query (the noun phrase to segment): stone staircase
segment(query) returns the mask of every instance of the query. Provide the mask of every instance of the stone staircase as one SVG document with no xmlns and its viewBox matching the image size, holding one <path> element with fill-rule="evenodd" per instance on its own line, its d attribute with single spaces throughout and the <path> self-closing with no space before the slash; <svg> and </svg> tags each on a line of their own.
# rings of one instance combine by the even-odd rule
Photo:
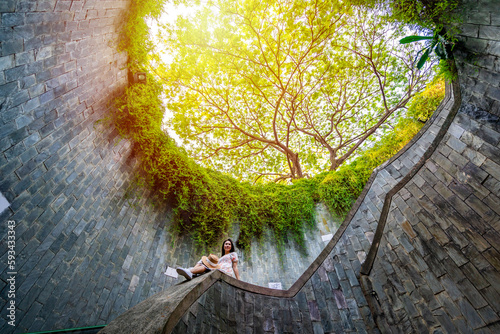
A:
<svg viewBox="0 0 500 334">
<path fill-rule="evenodd" d="M 495 1 L 467 1 L 463 5 L 468 7 L 456 56 L 460 80 L 447 85 L 445 99 L 423 129 L 404 149 L 374 172 L 359 199 L 333 238 L 314 262 L 289 290 L 273 290 L 238 281 L 219 272 L 171 287 L 133 308 L 109 324 L 101 333 L 117 333 L 141 322 L 141 315 L 155 323 L 155 327 L 141 332 L 142 326 L 132 327 L 136 333 L 199 333 L 210 332 L 233 333 L 378 333 L 500 333 L 500 147 L 500 18 Z"/>
</svg>

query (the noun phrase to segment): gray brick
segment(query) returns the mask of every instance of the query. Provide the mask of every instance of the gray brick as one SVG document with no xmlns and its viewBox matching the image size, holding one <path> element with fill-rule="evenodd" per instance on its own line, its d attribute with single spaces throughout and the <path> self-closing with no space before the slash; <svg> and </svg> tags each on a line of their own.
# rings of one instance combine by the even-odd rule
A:
<svg viewBox="0 0 500 334">
<path fill-rule="evenodd" d="M 10 27 L 14 26 L 23 25 L 25 21 L 25 14 L 23 13 L 3 13 L 1 16 L 2 21 L 2 25 Z"/>
<path fill-rule="evenodd" d="M 500 27 L 488 26 L 480 26 L 479 33 L 479 37 L 482 38 L 486 39 L 499 41 L 500 39 Z"/>
<path fill-rule="evenodd" d="M 459 319 L 454 319 L 453 322 L 459 333 L 471 333 L 475 332 L 473 330 L 467 322 L 462 318 L 457 318 Z"/>
<path fill-rule="evenodd" d="M 454 136 L 450 136 L 446 144 L 459 153 L 461 153 L 465 150 L 466 146 L 466 145 L 455 137 Z"/>
<path fill-rule="evenodd" d="M 33 3 L 32 1 L 26 0 L 18 0 L 17 3 L 17 11 L 22 12 L 27 12 L 36 11 L 37 3 Z"/>
<path fill-rule="evenodd" d="M 21 39 L 13 39 L 11 40 L 3 41 L 2 44 L 1 56 L 6 56 L 18 53 L 25 51 L 24 48 L 24 41 Z"/>
<path fill-rule="evenodd" d="M 6 124 L 7 124 L 14 120 L 18 116 L 20 112 L 20 108 L 18 107 L 11 107 L 5 111 L 2 111 L 2 115 L 1 117 L 5 125 Z M 8 104 L 8 99 L 7 102 Z"/>
<path fill-rule="evenodd" d="M 479 313 L 481 317 L 485 322 L 486 324 L 490 324 L 496 322 L 498 322 L 500 319 L 496 313 L 491 307 L 488 306 L 478 310 Z"/>
<path fill-rule="evenodd" d="M 17 0 L 5 0 L 0 3 L 0 12 L 2 13 L 13 12 L 15 11 L 16 1 Z"/>
<path fill-rule="evenodd" d="M 438 309 L 433 311 L 433 315 L 444 328 L 448 333 L 453 333 L 457 332 L 457 330 L 453 324 L 453 323 L 450 318 L 447 314 L 443 309 Z"/>
<path fill-rule="evenodd" d="M 486 96 L 497 101 L 500 101 L 500 88 L 498 87 L 489 86 L 486 92 Z"/>
<path fill-rule="evenodd" d="M 471 282 L 467 279 L 464 279 L 458 286 L 459 288 L 472 305 L 477 309 L 488 305 L 486 301 L 481 295 Z"/>
<path fill-rule="evenodd" d="M 0 57 L 0 71 L 1 71 L 12 68 L 15 66 L 15 60 L 14 55 L 10 55 L 8 56 Z"/>
<path fill-rule="evenodd" d="M 28 91 L 31 98 L 37 97 L 44 93 L 45 93 L 45 85 L 43 84 L 38 84 L 29 88 Z"/>
<path fill-rule="evenodd" d="M 345 272 L 349 281 L 352 287 L 353 286 L 358 286 L 359 284 L 358 280 L 353 270 L 351 269 L 347 269 Z"/>
<path fill-rule="evenodd" d="M 34 27 L 31 25 L 21 25 L 23 26 L 18 26 L 14 27 L 14 35 L 18 37 L 22 37 L 24 39 L 29 39 L 34 37 Z"/>
<path fill-rule="evenodd" d="M 479 27 L 478 25 L 470 24 L 465 24 L 461 26 L 461 30 L 460 34 L 464 36 L 471 37 L 475 37 L 477 38 L 479 34 Z"/>
<path fill-rule="evenodd" d="M 490 128 L 489 126 L 481 125 L 479 129 L 473 133 L 477 136 L 492 145 L 497 146 L 500 141 L 500 134 L 499 132 L 495 130 Z"/>
<path fill-rule="evenodd" d="M 40 140 L 40 136 L 37 131 L 24 140 L 24 143 L 28 148 L 32 146 Z"/>
<path fill-rule="evenodd" d="M 14 107 L 22 105 L 30 99 L 29 94 L 30 93 L 26 90 L 22 90 L 12 95 L 12 101 L 11 105 Z M 16 107 L 16 111 L 19 111 L 18 107 L 17 109 Z"/>
<path fill-rule="evenodd" d="M 18 83 L 16 82 L 12 82 L 0 86 L 0 97 L 5 97 L 13 95 L 14 93 L 18 91 Z M 1 134 L 1 130 L 0 132 Z"/>
<path fill-rule="evenodd" d="M 20 168 L 16 170 L 16 173 L 21 180 L 23 179 L 37 167 L 37 165 L 33 159 L 29 161 Z"/>
<path fill-rule="evenodd" d="M 474 329 L 476 329 L 480 327 L 485 325 L 484 322 L 478 314 L 470 304 L 464 299 L 460 299 L 459 301 L 458 299 L 458 304 L 461 311 L 468 324 Z"/>
<path fill-rule="evenodd" d="M 498 217 L 496 213 L 489 208 L 491 207 L 489 207 L 475 196 L 471 195 L 472 196 L 469 196 L 465 202 L 477 213 L 487 221 L 491 221 L 497 217 Z"/>
<path fill-rule="evenodd" d="M 26 65 L 22 65 L 9 69 L 5 70 L 5 77 L 7 82 L 15 81 L 20 79 L 27 75 L 27 67 Z"/>
<path fill-rule="evenodd" d="M 427 309 L 425 303 L 417 303 L 416 306 L 423 318 L 426 324 L 427 328 L 433 327 L 437 325 L 437 321 L 436 320 L 433 316 L 431 312 Z"/>
<path fill-rule="evenodd" d="M 453 163 L 460 168 L 464 167 L 469 161 L 468 159 L 454 151 L 451 151 L 448 156 L 448 159 Z"/>
<path fill-rule="evenodd" d="M 487 173 L 491 175 L 497 180 L 499 180 L 500 178 L 500 165 L 489 159 L 486 159 L 483 165 L 482 164 L 482 169 L 484 169 Z M 489 181 L 487 178 L 485 184 L 489 182 L 493 182 L 490 177 Z"/>
<path fill-rule="evenodd" d="M 497 290 L 494 287 L 490 286 L 481 291 L 481 292 L 484 297 L 488 302 L 494 309 L 499 309 L 500 303 L 500 295 Z"/>
<path fill-rule="evenodd" d="M 30 87 L 36 84 L 36 78 L 34 74 L 30 74 L 32 75 L 29 75 L 20 80 L 19 85 L 21 89 L 25 89 Z"/>
<path fill-rule="evenodd" d="M 482 11 L 474 9 L 470 11 L 469 10 L 466 21 L 469 23 L 472 23 L 480 25 L 490 24 L 490 13 L 487 11 Z"/>
<path fill-rule="evenodd" d="M 33 118 L 29 116 L 23 115 L 19 116 L 21 117 L 16 118 L 15 122 L 16 124 L 17 129 L 20 129 L 29 125 L 33 120 Z"/>
<path fill-rule="evenodd" d="M 479 79 L 486 82 L 499 82 L 500 80 L 500 73 L 493 72 L 485 69 L 481 69 L 479 72 Z"/>
<path fill-rule="evenodd" d="M 41 105 L 48 103 L 46 102 L 52 101 L 55 97 L 54 92 L 53 90 L 49 90 L 39 96 L 39 100 Z"/>
<path fill-rule="evenodd" d="M 500 42 L 489 41 L 489 46 L 487 50 L 488 53 L 493 55 L 498 56 L 500 55 Z M 498 66 L 497 64 L 496 71 L 498 71 Z"/>
<path fill-rule="evenodd" d="M 1 139 L 0 140 L 0 152 L 2 152 L 9 148 L 12 144 L 9 138 L 3 138 Z"/>
</svg>

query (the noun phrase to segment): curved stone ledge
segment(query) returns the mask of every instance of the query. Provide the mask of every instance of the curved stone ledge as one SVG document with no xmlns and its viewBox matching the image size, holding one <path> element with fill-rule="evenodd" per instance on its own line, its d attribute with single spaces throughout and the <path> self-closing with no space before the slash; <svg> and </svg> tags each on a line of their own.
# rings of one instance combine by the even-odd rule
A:
<svg viewBox="0 0 500 334">
<path fill-rule="evenodd" d="M 393 196 L 414 177 L 417 172 L 423 167 L 427 160 L 433 153 L 447 132 L 453 120 L 456 115 L 461 104 L 460 88 L 457 80 L 451 84 L 447 83 L 445 99 L 440 105 L 433 116 L 437 116 L 431 120 L 431 124 L 437 123 L 441 123 L 439 130 L 434 139 L 420 159 L 410 170 L 385 196 L 383 207 L 379 219 L 372 245 L 362 268 L 361 273 L 365 275 L 369 275 L 377 254 L 380 243 L 387 220 Z M 427 128 L 423 128 L 414 142 L 413 140 L 394 157 L 390 159 L 387 164 L 382 165 L 382 168 L 392 163 L 405 153 L 422 137 L 421 133 L 425 133 L 430 130 L 431 126 Z M 442 119 L 446 114 L 446 117 L 442 123 Z"/>
<path fill-rule="evenodd" d="M 219 278 L 221 274 L 216 272 L 212 272 L 195 279 L 172 286 L 140 303 L 124 313 L 117 318 L 100 331 L 101 334 L 122 333 L 165 333 L 169 327 L 168 324 L 172 322 L 172 319 L 182 316 L 185 310 Z"/>
<path fill-rule="evenodd" d="M 214 271 L 188 281 L 184 281 L 161 292 L 149 298 L 122 314 L 98 333 L 104 334 L 123 333 L 170 333 L 178 321 L 194 302 L 216 283 L 223 281 L 237 289 L 248 292 L 273 297 L 277 297 L 286 298 L 291 296 L 291 291 L 277 290 L 259 286 L 237 280 L 224 274 L 219 271 Z"/>
<path fill-rule="evenodd" d="M 359 278 L 361 267 L 359 252 L 369 252 L 367 262 L 371 268 L 381 236 L 379 231 L 372 245 L 366 233 L 373 233 L 378 225 L 383 232 L 383 220 L 387 218 L 387 209 L 381 208 L 390 206 L 391 198 L 415 173 L 424 163 L 446 132 L 458 108 L 456 98 L 460 96 L 457 84 L 447 84 L 445 98 L 432 117 L 417 135 L 397 154 L 374 171 L 361 195 L 332 239 L 289 290 L 275 290 L 240 281 L 216 271 L 198 278 L 174 286 L 144 301 L 110 323 L 101 333 L 133 332 L 138 333 L 196 333 L 202 321 L 204 326 L 213 326 L 220 332 L 240 332 L 239 328 L 252 328 L 259 331 L 285 331 L 290 326 L 303 332 L 312 332 L 321 329 L 327 330 L 363 332 L 368 331 L 378 332 L 366 300 L 362 293 Z M 364 222 L 370 204 L 379 198 L 380 215 L 372 214 L 373 222 L 370 226 Z M 300 323 L 286 316 L 282 320 L 275 317 L 279 313 L 300 315 Z M 352 235 L 358 235 L 363 245 L 359 247 L 352 239 Z M 254 320 L 249 326 L 247 313 L 250 306 Z M 382 180 L 391 187 L 381 191 Z M 353 230 L 361 230 L 365 240 L 361 240 L 360 234 Z"/>
<path fill-rule="evenodd" d="M 500 143 L 499 118 L 474 105 L 464 103 L 461 91 L 466 85 L 460 76 L 461 88 L 457 82 L 447 85 L 445 98 L 430 120 L 414 139 L 393 157 L 374 171 L 361 195 L 332 239 L 289 290 L 274 290 L 239 281 L 218 272 L 173 287 L 156 296 L 162 306 L 159 312 L 148 299 L 139 310 L 131 309 L 102 331 L 126 329 L 130 321 L 157 312 L 162 316 L 155 328 L 162 333 L 195 333 L 205 330 L 228 333 L 259 332 L 426 332 L 439 331 L 451 333 L 480 331 L 492 334 L 500 330 L 500 290 L 499 245 L 500 213 L 496 204 L 500 204 Z M 172 301 L 166 301 L 170 294 Z"/>
</svg>

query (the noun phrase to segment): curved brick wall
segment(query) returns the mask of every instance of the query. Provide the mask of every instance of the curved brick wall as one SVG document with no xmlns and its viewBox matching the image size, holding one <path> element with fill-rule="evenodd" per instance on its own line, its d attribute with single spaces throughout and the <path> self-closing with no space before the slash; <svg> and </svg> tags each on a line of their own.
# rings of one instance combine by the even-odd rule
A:
<svg viewBox="0 0 500 334">
<path fill-rule="evenodd" d="M 116 51 L 119 34 L 129 4 L 129 0 L 0 0 L 0 306 L 0 333 L 18 333 L 99 325 L 104 325 L 137 303 L 182 280 L 164 275 L 166 267 L 187 266 L 199 259 L 190 240 L 185 238 L 173 239 L 168 230 L 171 214 L 167 207 L 150 205 L 148 194 L 133 186 L 134 168 L 137 164 L 130 143 L 120 139 L 109 125 L 95 122 L 105 117 L 110 103 L 128 84 L 127 55 Z M 243 280 L 267 286 L 269 282 L 281 283 L 283 288 L 290 287 L 324 248 L 322 237 L 335 232 L 336 223 L 321 207 L 318 211 L 318 229 L 306 232 L 308 255 L 304 256 L 292 245 L 287 246 L 285 262 L 281 266 L 272 239 L 265 239 L 261 247 L 257 242 L 251 255 L 241 253 L 240 273 Z M 8 272 L 7 233 L 9 220 L 16 221 L 16 265 L 15 269 L 16 307 L 15 327 L 8 325 Z M 232 236 L 237 237 L 237 226 Z"/>
<path fill-rule="evenodd" d="M 244 281 L 265 285 L 269 282 L 281 282 L 286 291 L 269 290 L 213 273 L 201 290 L 194 280 L 190 297 L 176 306 L 177 318 L 169 321 L 172 329 L 195 332 L 201 326 L 224 330 L 242 329 L 259 331 L 350 332 L 498 332 L 500 301 L 499 250 L 500 165 L 499 94 L 500 19 L 494 1 L 467 1 L 471 7 L 463 25 L 462 46 L 456 53 L 461 87 L 447 87 L 447 97 L 426 127 L 404 150 L 376 171 L 353 210 L 324 250 L 321 236 L 334 232 L 335 222 L 326 215 L 318 221 L 319 230 L 308 233 L 308 257 L 304 258 L 290 245 L 284 267 L 279 267 L 276 253 L 271 250 L 271 262 L 265 251 L 272 249 L 272 240 L 253 251 L 251 259 L 242 253 L 241 273 Z M 198 258 L 189 239 L 174 240 L 168 232 L 169 208 L 148 206 L 148 195 L 129 191 L 136 164 L 129 142 L 120 140 L 108 125 L 94 123 L 105 116 L 110 101 L 127 86 L 126 55 L 116 52 L 116 42 L 129 1 L 2 0 L 0 4 L 0 209 L 0 331 L 7 334 L 105 324 L 160 290 L 175 295 L 177 279 L 162 274 L 167 266 L 188 265 Z M 7 221 L 16 221 L 16 327 L 8 326 Z"/>
<path fill-rule="evenodd" d="M 0 213 L 0 332 L 5 333 L 47 330 L 104 324 L 133 305 L 177 281 L 162 274 L 165 258 L 188 258 L 190 253 L 176 253 L 175 243 L 164 228 L 169 221 L 167 208 L 151 209 L 144 194 L 143 199 L 125 195 L 133 177 L 134 159 L 128 142 L 119 140 L 116 132 L 107 125 L 94 123 L 105 116 L 109 104 L 128 84 L 126 65 L 128 56 L 115 50 L 129 1 L 21 1 L 1 0 L 0 9 L 0 191 L 10 205 Z M 16 265 L 15 269 L 16 309 L 15 327 L 7 325 L 7 306 L 11 299 L 8 295 L 7 244 L 7 223 L 10 219 L 16 222 Z"/>
<path fill-rule="evenodd" d="M 460 43 L 455 52 L 460 81 L 447 86 L 446 98 L 426 126 L 412 142 L 393 158 L 374 172 L 362 195 L 329 244 L 299 279 L 287 291 L 275 291 L 236 281 L 218 273 L 170 288 L 126 313 L 104 329 L 102 333 L 118 333 L 129 328 L 129 320 L 141 310 L 153 317 L 159 312 L 145 312 L 165 297 L 169 303 L 168 312 L 164 312 L 153 332 L 195 333 L 205 330 L 213 332 L 294 332 L 317 333 L 331 332 L 434 333 L 500 333 L 500 93 L 500 16 L 497 2 L 485 0 L 474 1 L 466 0 L 461 6 L 465 13 Z"/>
<path fill-rule="evenodd" d="M 455 53 L 460 82 L 461 104 L 447 131 L 438 142 L 434 151 L 407 184 L 397 189 L 388 208 L 388 216 L 383 227 L 376 257 L 365 269 L 364 286 L 377 323 L 381 331 L 406 332 L 440 331 L 450 333 L 466 333 L 470 332 L 495 333 L 500 331 L 500 133 L 500 17 L 497 1 L 463 1 L 461 8 L 465 13 L 460 42 Z"/>
<path fill-rule="evenodd" d="M 448 84 L 445 99 L 423 130 L 400 152 L 388 162 L 375 171 L 360 198 L 333 238 L 317 258 L 293 285 L 286 291 L 273 290 L 237 281 L 219 273 L 215 273 L 169 288 L 128 311 L 107 326 L 101 333 L 105 334 L 120 333 L 132 329 L 137 333 L 198 333 L 204 328 L 211 328 L 216 332 L 279 332 L 301 333 L 344 332 L 379 332 L 369 305 L 360 283 L 360 270 L 367 257 L 380 217 L 387 193 L 410 172 L 432 146 L 443 124 L 454 117 L 458 106 L 455 100 L 456 90 Z M 136 326 L 141 317 L 147 319 L 155 319 L 155 328 Z M 158 312 L 158 304 L 168 303 L 168 307 L 162 307 L 163 312 Z"/>
</svg>

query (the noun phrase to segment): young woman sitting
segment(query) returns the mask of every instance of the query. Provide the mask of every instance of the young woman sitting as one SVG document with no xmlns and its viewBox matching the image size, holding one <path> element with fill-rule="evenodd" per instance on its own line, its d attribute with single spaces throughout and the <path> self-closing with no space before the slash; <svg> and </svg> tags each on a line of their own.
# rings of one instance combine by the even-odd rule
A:
<svg viewBox="0 0 500 334">
<path fill-rule="evenodd" d="M 230 276 L 235 275 L 236 279 L 240 280 L 240 276 L 237 267 L 238 260 L 238 256 L 235 251 L 234 242 L 230 239 L 226 239 L 223 243 L 222 247 L 221 256 L 218 263 L 220 267 L 219 270 Z"/>
</svg>

